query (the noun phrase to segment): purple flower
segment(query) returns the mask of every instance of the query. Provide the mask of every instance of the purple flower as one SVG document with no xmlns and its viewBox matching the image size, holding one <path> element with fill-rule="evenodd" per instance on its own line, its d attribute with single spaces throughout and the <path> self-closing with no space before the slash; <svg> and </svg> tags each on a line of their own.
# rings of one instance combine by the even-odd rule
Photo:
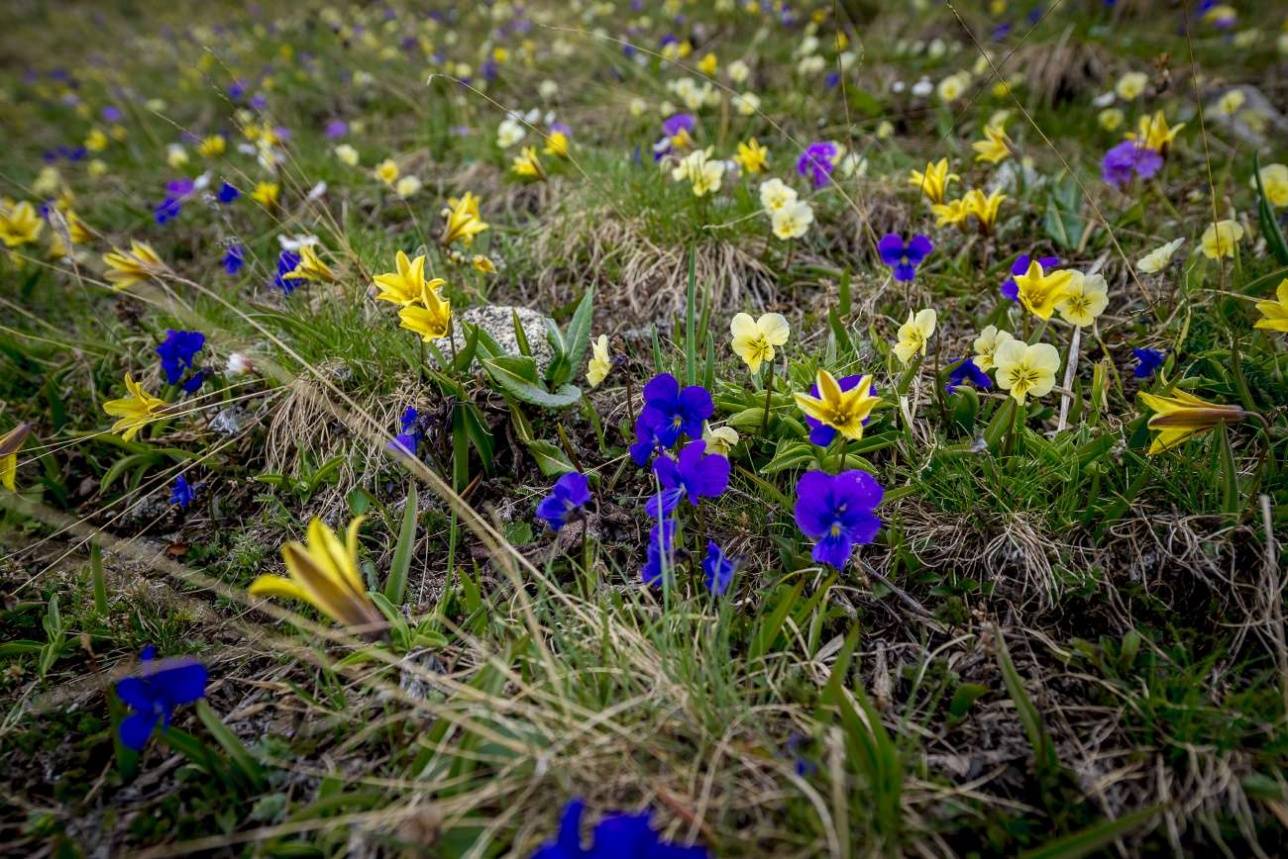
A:
<svg viewBox="0 0 1288 859">
<path fill-rule="evenodd" d="M 1014 302 L 1018 300 L 1018 284 L 1014 281 L 1014 276 L 1023 275 L 1028 271 L 1032 257 L 1026 253 L 1017 256 L 1012 265 L 1010 271 L 1011 275 L 1000 287 L 1001 294 L 1006 298 Z M 1061 264 L 1059 258 L 1054 256 L 1045 256 L 1037 259 L 1044 271 L 1048 273 Z"/>
<path fill-rule="evenodd" d="M 585 475 L 579 472 L 570 472 L 561 476 L 550 492 L 536 507 L 536 516 L 545 522 L 551 530 L 557 532 L 563 528 L 570 516 L 581 509 L 591 498 L 588 481 Z"/>
<path fill-rule="evenodd" d="M 241 192 L 234 186 L 225 180 L 221 185 L 217 193 L 216 197 L 219 203 L 224 204 L 230 204 L 240 197 Z"/>
<path fill-rule="evenodd" d="M 173 180 L 166 184 L 167 195 L 181 199 L 191 194 L 195 188 L 195 184 L 193 180 L 185 178 Z"/>
<path fill-rule="evenodd" d="M 1141 144 L 1137 141 L 1127 140 L 1111 148 L 1104 156 L 1101 167 L 1103 181 L 1117 188 L 1121 189 L 1132 180 L 1134 174 L 1143 179 L 1148 179 L 1155 175 L 1162 167 L 1163 159 L 1159 153 Z"/>
<path fill-rule="evenodd" d="M 102 118 L 105 122 L 114 123 L 121 121 L 123 115 L 119 108 L 110 105 L 102 108 L 101 113 Z"/>
<path fill-rule="evenodd" d="M 195 498 L 196 492 L 195 487 L 192 486 L 183 475 L 178 475 L 173 483 L 169 501 L 172 505 L 176 505 L 181 509 L 187 509 L 192 503 Z"/>
<path fill-rule="evenodd" d="M 244 267 L 244 250 L 241 244 L 232 244 L 228 248 L 222 262 L 225 271 L 230 275 L 235 275 Z"/>
<path fill-rule="evenodd" d="M 654 161 L 658 161 L 670 153 L 672 149 L 672 139 L 682 132 L 689 134 L 694 130 L 696 123 L 694 115 L 686 113 L 673 114 L 662 123 L 663 138 L 653 145 L 653 155 Z"/>
<path fill-rule="evenodd" d="M 171 329 L 167 331 L 166 339 L 156 347 L 155 352 L 160 361 L 163 372 L 169 384 L 173 385 L 178 384 L 185 371 L 193 368 L 195 355 L 204 347 L 205 335 L 197 331 L 179 331 Z"/>
<path fill-rule="evenodd" d="M 727 557 L 721 548 L 713 541 L 708 541 L 708 552 L 702 563 L 702 567 L 709 590 L 716 596 L 724 594 L 731 582 L 737 567 L 736 562 Z"/>
<path fill-rule="evenodd" d="M 807 425 L 810 429 L 809 436 L 810 442 L 821 447 L 827 447 L 837 435 L 837 430 L 806 414 L 804 418 Z M 842 392 L 848 391 L 856 387 L 862 376 L 857 374 L 843 377 L 838 380 L 838 385 Z M 810 395 L 817 398 L 819 394 L 817 383 L 813 383 L 810 388 Z M 876 384 L 872 384 L 870 390 L 871 396 L 876 396 L 877 392 Z M 863 420 L 864 427 L 870 422 L 871 418 Z"/>
<path fill-rule="evenodd" d="M 706 442 L 700 439 L 687 443 L 676 459 L 664 454 L 656 459 L 653 467 L 661 488 L 658 494 L 651 497 L 646 504 L 646 512 L 655 519 L 670 513 L 682 498 L 687 498 L 690 504 L 696 508 L 703 497 L 718 497 L 727 489 L 730 473 L 730 462 L 725 456 L 705 453 Z"/>
<path fill-rule="evenodd" d="M 710 393 L 702 386 L 690 386 L 681 390 L 678 381 L 670 374 L 660 374 L 648 382 L 643 390 L 644 404 L 635 424 L 637 443 L 631 447 L 631 455 L 637 465 L 644 466 L 655 449 L 671 448 L 682 434 L 694 438 L 701 436 L 703 422 L 713 414 L 714 407 Z"/>
<path fill-rule="evenodd" d="M 612 813 L 606 814 L 594 828 L 591 848 L 583 848 L 581 838 L 581 824 L 584 811 L 584 802 L 578 798 L 567 803 L 561 815 L 556 837 L 546 842 L 532 855 L 532 859 L 706 859 L 708 854 L 705 848 L 700 846 L 685 847 L 664 842 L 650 825 L 651 813 L 632 814 Z"/>
<path fill-rule="evenodd" d="M 839 150 L 836 143 L 829 141 L 815 141 L 805 148 L 797 162 L 796 169 L 799 174 L 810 178 L 814 187 L 818 188 L 827 184 L 839 155 Z"/>
<path fill-rule="evenodd" d="M 810 471 L 801 476 L 796 488 L 795 521 L 804 535 L 816 541 L 812 555 L 815 561 L 843 569 L 851 556 L 854 546 L 872 542 L 882 524 L 874 512 L 883 495 L 883 489 L 869 473 L 861 470 L 849 470 L 835 476 L 818 471 Z"/>
<path fill-rule="evenodd" d="M 400 417 L 400 431 L 387 446 L 391 450 L 415 456 L 419 444 L 423 436 L 418 426 L 419 420 L 419 412 L 413 407 L 407 406 Z"/>
<path fill-rule="evenodd" d="M 891 233 L 883 237 L 878 244 L 878 251 L 881 261 L 892 268 L 894 279 L 901 282 L 910 282 L 914 279 L 917 268 L 933 250 L 933 244 L 928 237 L 918 234 L 905 244 L 901 236 Z"/>
<path fill-rule="evenodd" d="M 950 395 L 954 393 L 958 387 L 965 382 L 969 382 L 981 390 L 987 390 L 991 388 L 991 381 L 987 374 L 978 368 L 970 357 L 958 363 L 951 371 L 944 391 Z"/>
<path fill-rule="evenodd" d="M 163 225 L 179 216 L 182 210 L 182 205 L 180 200 L 174 197 L 168 196 L 162 201 L 154 207 L 154 219 L 158 225 Z"/>
<path fill-rule="evenodd" d="M 646 562 L 641 571 L 641 578 L 646 585 L 661 585 L 664 567 L 673 569 L 674 540 L 676 527 L 675 518 L 667 518 L 655 523 L 650 531 Z"/>
<path fill-rule="evenodd" d="M 287 295 L 291 294 L 296 288 L 296 281 L 287 279 L 283 276 L 294 270 L 300 263 L 299 255 L 291 251 L 284 251 L 280 253 L 273 285 Z"/>
<path fill-rule="evenodd" d="M 1138 363 L 1132 372 L 1136 379 L 1147 379 L 1153 376 L 1165 360 L 1166 352 L 1149 348 L 1133 348 L 1132 352 Z"/>
<path fill-rule="evenodd" d="M 326 124 L 325 131 L 325 136 L 330 139 L 338 139 L 344 137 L 348 132 L 348 125 L 343 119 L 333 119 Z"/>
<path fill-rule="evenodd" d="M 174 710 L 179 706 L 203 698 L 208 675 L 205 666 L 194 659 L 179 656 L 155 661 L 155 649 L 149 646 L 139 655 L 143 663 L 135 673 L 118 681 L 115 688 L 117 696 L 132 711 L 120 724 L 119 732 L 122 744 L 136 751 L 141 751 L 160 722 L 163 731 L 169 726 Z"/>
</svg>

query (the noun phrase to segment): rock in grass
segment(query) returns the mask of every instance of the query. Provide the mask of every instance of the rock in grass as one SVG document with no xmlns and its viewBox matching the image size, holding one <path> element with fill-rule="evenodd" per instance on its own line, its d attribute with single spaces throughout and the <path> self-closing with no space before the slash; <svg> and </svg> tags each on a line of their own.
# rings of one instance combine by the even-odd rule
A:
<svg viewBox="0 0 1288 859">
<path fill-rule="evenodd" d="M 463 349 L 466 341 L 466 325 L 476 325 L 495 340 L 505 355 L 522 355 L 515 332 L 513 318 L 516 313 L 540 373 L 544 373 L 553 358 L 553 352 L 547 340 L 547 316 L 528 308 L 499 305 L 472 307 L 456 315 L 452 336 L 456 350 Z M 434 346 L 450 361 L 453 352 L 448 337 L 434 341 Z M 477 370 L 478 364 L 477 359 L 471 367 Z"/>
</svg>

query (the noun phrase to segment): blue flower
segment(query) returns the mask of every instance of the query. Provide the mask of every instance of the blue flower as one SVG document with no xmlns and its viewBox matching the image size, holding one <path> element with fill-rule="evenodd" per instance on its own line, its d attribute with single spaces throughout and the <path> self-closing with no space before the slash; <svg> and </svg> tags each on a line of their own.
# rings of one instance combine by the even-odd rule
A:
<svg viewBox="0 0 1288 859">
<path fill-rule="evenodd" d="M 992 386 L 991 381 L 987 374 L 980 370 L 975 364 L 971 358 L 967 358 L 956 365 L 950 372 L 948 381 L 945 386 L 945 392 L 951 396 L 961 384 L 968 381 L 981 390 L 989 390 Z"/>
<path fill-rule="evenodd" d="M 814 187 L 818 188 L 826 185 L 839 157 L 839 150 L 836 144 L 830 141 L 815 141 L 806 147 L 797 161 L 796 169 L 799 174 L 810 178 Z"/>
<path fill-rule="evenodd" d="M 1153 376 L 1167 357 L 1165 352 L 1149 348 L 1133 348 L 1132 352 L 1138 363 L 1133 372 L 1134 377 L 1138 379 L 1147 379 Z"/>
<path fill-rule="evenodd" d="M 906 245 L 899 235 L 892 233 L 883 237 L 878 244 L 878 252 L 882 262 L 893 269 L 893 276 L 896 281 L 909 282 L 914 279 L 917 268 L 933 250 L 933 245 L 930 239 L 923 235 L 915 235 Z"/>
<path fill-rule="evenodd" d="M 700 439 L 687 443 L 677 459 L 665 454 L 657 458 L 653 467 L 661 488 L 658 494 L 651 497 L 646 504 L 646 512 L 656 519 L 672 511 L 681 498 L 687 498 L 692 506 L 698 506 L 702 497 L 718 497 L 727 489 L 730 473 L 729 459 L 717 454 L 705 454 L 706 442 Z"/>
<path fill-rule="evenodd" d="M 1131 181 L 1134 174 L 1142 179 L 1149 179 L 1161 169 L 1163 162 L 1161 154 L 1133 140 L 1126 140 L 1108 150 L 1102 161 L 1101 169 L 1103 181 L 1119 189 Z"/>
<path fill-rule="evenodd" d="M 216 195 L 218 202 L 222 204 L 229 204 L 235 201 L 241 196 L 241 192 L 234 186 L 225 180 L 221 185 Z"/>
<path fill-rule="evenodd" d="M 230 275 L 235 275 L 244 267 L 244 248 L 239 244 L 230 245 L 223 259 L 222 264 L 226 272 Z"/>
<path fill-rule="evenodd" d="M 414 456 L 423 437 L 423 432 L 418 428 L 419 414 L 415 407 L 407 406 L 400 417 L 400 431 L 388 446 L 392 450 Z"/>
<path fill-rule="evenodd" d="M 273 285 L 287 295 L 291 294 L 296 289 L 296 281 L 285 279 L 284 276 L 292 271 L 299 265 L 300 259 L 299 255 L 291 251 L 284 251 L 280 253 Z"/>
<path fill-rule="evenodd" d="M 159 722 L 163 730 L 168 728 L 174 711 L 178 706 L 203 698 L 208 675 L 205 666 L 195 659 L 183 657 L 154 660 L 155 652 L 150 645 L 139 655 L 143 663 L 135 673 L 118 681 L 115 688 L 117 696 L 132 711 L 120 724 L 120 739 L 124 746 L 141 752 Z"/>
<path fill-rule="evenodd" d="M 562 813 L 556 838 L 546 842 L 532 855 L 532 859 L 705 859 L 708 855 L 706 848 L 699 846 L 682 846 L 664 842 L 651 827 L 651 813 L 632 814 L 612 813 L 606 814 L 594 828 L 591 847 L 583 849 L 580 832 L 584 808 L 583 800 L 575 799 L 567 803 Z"/>
<path fill-rule="evenodd" d="M 155 220 L 158 225 L 163 225 L 177 217 L 181 214 L 182 208 L 181 201 L 175 197 L 167 196 L 163 201 L 154 208 L 154 216 Z"/>
<path fill-rule="evenodd" d="M 811 443 L 821 447 L 826 447 L 833 441 L 837 434 L 835 429 L 808 415 L 804 415 L 805 422 L 810 429 L 808 438 Z M 842 392 L 848 391 L 856 387 L 862 376 L 857 374 L 843 377 L 838 380 L 838 385 Z M 810 395 L 817 399 L 820 395 L 816 382 L 810 386 Z M 874 383 L 870 389 L 871 396 L 877 396 L 877 387 Z M 867 418 L 863 422 L 864 427 L 870 422 L 871 418 Z"/>
<path fill-rule="evenodd" d="M 550 492 L 536 507 L 536 516 L 545 522 L 551 530 L 557 532 L 564 527 L 570 517 L 584 506 L 591 498 L 588 481 L 585 475 L 578 472 L 570 472 L 561 476 Z"/>
<path fill-rule="evenodd" d="M 883 489 L 873 476 L 863 470 L 850 470 L 834 476 L 818 471 L 810 471 L 801 476 L 796 488 L 795 521 L 804 535 L 816 541 L 812 556 L 815 561 L 841 569 L 846 565 L 855 546 L 872 542 L 882 524 L 873 511 L 883 497 Z"/>
<path fill-rule="evenodd" d="M 731 582 L 737 567 L 736 562 L 726 556 L 722 549 L 713 541 L 708 541 L 708 552 L 702 563 L 702 568 L 704 572 L 707 586 L 712 593 L 717 596 L 724 594 Z"/>
<path fill-rule="evenodd" d="M 702 386 L 690 386 L 681 390 L 677 379 L 669 374 L 661 374 L 652 378 L 643 390 L 644 404 L 635 424 L 637 443 L 630 448 L 632 458 L 637 465 L 643 466 L 655 450 L 673 447 L 682 434 L 695 439 L 701 436 L 704 421 L 714 413 L 714 406 L 710 393 Z"/>
<path fill-rule="evenodd" d="M 156 347 L 155 353 L 159 358 L 163 372 L 169 384 L 173 385 L 178 384 L 186 370 L 192 369 L 195 356 L 204 346 L 206 335 L 197 331 L 178 331 L 169 329 L 164 341 Z"/>
<path fill-rule="evenodd" d="M 669 569 L 674 569 L 674 541 L 676 526 L 675 518 L 666 518 L 655 524 L 650 531 L 646 562 L 641 571 L 641 578 L 646 585 L 661 585 L 664 566 Z"/>
<path fill-rule="evenodd" d="M 192 503 L 196 495 L 196 489 L 187 480 L 182 474 L 175 478 L 170 496 L 170 503 L 177 506 L 182 509 L 187 509 Z"/>
<path fill-rule="evenodd" d="M 1018 285 L 1014 279 L 1015 276 L 1027 274 L 1032 257 L 1027 254 L 1020 254 L 1015 259 L 1010 270 L 1010 275 L 1000 288 L 1001 294 L 1006 298 L 1014 302 L 1018 302 Z M 1037 258 L 1044 271 L 1048 273 L 1061 264 L 1059 258 L 1054 256 L 1045 256 Z"/>
</svg>

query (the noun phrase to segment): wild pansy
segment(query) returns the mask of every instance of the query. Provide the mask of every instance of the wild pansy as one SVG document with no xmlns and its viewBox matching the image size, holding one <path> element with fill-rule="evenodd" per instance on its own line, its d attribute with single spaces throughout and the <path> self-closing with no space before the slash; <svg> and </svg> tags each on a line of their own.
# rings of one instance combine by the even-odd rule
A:
<svg viewBox="0 0 1288 859">
<path fill-rule="evenodd" d="M 1153 455 L 1173 448 L 1192 436 L 1211 430 L 1221 423 L 1232 423 L 1243 419 L 1248 413 L 1238 406 L 1210 403 L 1180 389 L 1174 389 L 1169 396 L 1140 392 L 1139 397 L 1154 414 L 1147 422 L 1149 429 L 1158 432 L 1148 451 L 1148 455 Z"/>
<path fill-rule="evenodd" d="M 592 355 L 588 362 L 586 377 L 587 382 L 591 388 L 595 388 L 604 381 L 611 371 L 613 365 L 611 356 L 609 352 L 609 344 L 607 335 L 600 335 L 592 344 Z"/>
<path fill-rule="evenodd" d="M 696 126 L 696 118 L 690 113 L 678 113 L 666 119 L 662 124 L 663 137 L 653 147 L 653 156 L 655 161 L 660 160 L 668 155 L 689 150 L 693 145 L 692 133 Z"/>
<path fill-rule="evenodd" d="M 1205 257 L 1214 260 L 1235 256 L 1237 246 L 1244 234 L 1244 228 L 1236 220 L 1226 219 L 1208 225 L 1201 237 L 1200 248 Z"/>
<path fill-rule="evenodd" d="M 1136 365 L 1133 370 L 1133 376 L 1138 379 L 1147 379 L 1152 377 L 1165 361 L 1166 353 L 1163 351 L 1145 347 L 1132 348 L 1132 353 L 1136 361 Z"/>
<path fill-rule="evenodd" d="M 796 487 L 797 499 L 794 510 L 796 524 L 805 536 L 815 541 L 812 556 L 816 562 L 827 564 L 839 570 L 846 566 L 856 546 L 870 543 L 879 531 L 881 522 L 874 512 L 882 499 L 884 490 L 872 475 L 863 470 L 848 470 L 834 476 L 820 471 L 809 471 L 801 476 Z"/>
<path fill-rule="evenodd" d="M 419 301 L 426 286 L 436 290 L 445 285 L 446 281 L 440 277 L 426 280 L 424 271 L 426 262 L 426 255 L 419 255 L 414 259 L 409 259 L 405 252 L 398 250 L 395 257 L 395 271 L 376 275 L 373 282 L 379 291 L 375 297 L 379 300 L 402 306 L 406 306 Z"/>
<path fill-rule="evenodd" d="M 6 247 L 13 248 L 36 242 L 44 226 L 43 222 L 38 216 L 35 208 L 28 201 L 22 201 L 8 206 L 0 201 L 0 239 Z"/>
<path fill-rule="evenodd" d="M 1114 146 L 1106 152 L 1101 164 L 1101 175 L 1104 182 L 1121 190 L 1136 177 L 1148 179 L 1156 175 L 1163 165 L 1163 158 L 1157 151 L 1132 140 L 1128 140 Z"/>
<path fill-rule="evenodd" d="M 727 457 L 732 449 L 738 444 L 740 437 L 737 431 L 729 426 L 712 427 L 705 423 L 702 438 L 707 445 L 707 450 L 712 453 Z"/>
<path fill-rule="evenodd" d="M 0 437 L 0 486 L 11 492 L 16 491 L 17 455 L 30 432 L 30 425 L 24 422 L 19 424 Z"/>
<path fill-rule="evenodd" d="M 1000 329 L 993 325 L 989 325 L 983 329 L 973 342 L 974 354 L 973 360 L 980 370 L 986 372 L 994 367 L 994 358 L 996 350 L 1000 345 L 1015 338 L 1008 332 Z"/>
<path fill-rule="evenodd" d="M 1077 327 L 1087 327 L 1092 325 L 1108 305 L 1108 287 L 1104 277 L 1098 274 L 1082 274 L 1074 272 L 1074 276 L 1061 298 L 1056 304 L 1056 309 L 1064 320 Z"/>
<path fill-rule="evenodd" d="M 107 401 L 102 405 L 106 415 L 118 418 L 111 428 L 111 432 L 119 433 L 123 441 L 129 442 L 148 424 L 162 417 L 166 413 L 167 405 L 165 401 L 149 394 L 133 379 L 131 374 L 127 372 L 124 378 L 124 383 L 127 390 L 127 397 Z"/>
<path fill-rule="evenodd" d="M 924 172 L 915 170 L 910 171 L 908 182 L 919 189 L 932 204 L 943 204 L 948 184 L 961 178 L 957 174 L 949 172 L 949 161 L 944 157 L 937 162 L 928 163 Z"/>
<path fill-rule="evenodd" d="M 645 563 L 641 570 L 641 579 L 645 585 L 656 586 L 663 583 L 665 570 L 674 570 L 674 545 L 677 526 L 674 517 L 666 517 L 655 523 L 650 530 Z"/>
<path fill-rule="evenodd" d="M 814 220 L 814 212 L 808 201 L 794 200 L 771 213 L 771 228 L 776 237 L 783 240 L 788 240 L 799 238 L 805 234 Z"/>
<path fill-rule="evenodd" d="M 543 153 L 558 158 L 568 158 L 572 130 L 565 123 L 551 123 L 545 142 Z"/>
<path fill-rule="evenodd" d="M 643 389 L 644 405 L 635 423 L 636 443 L 631 448 L 632 459 L 639 466 L 645 465 L 654 451 L 673 447 L 682 434 L 692 439 L 701 437 L 704 422 L 714 413 L 714 405 L 710 394 L 705 387 L 694 385 L 681 389 L 678 381 L 672 374 L 659 374 L 651 379 Z"/>
<path fill-rule="evenodd" d="M 672 171 L 672 180 L 677 181 L 689 181 L 694 196 L 701 197 L 719 190 L 725 169 L 725 162 L 718 160 L 712 160 L 710 148 L 703 150 L 695 150 L 684 157 Z"/>
<path fill-rule="evenodd" d="M 1288 167 L 1280 163 L 1261 166 L 1257 176 L 1250 178 L 1250 186 L 1255 189 L 1259 177 L 1267 201 L 1271 206 L 1276 208 L 1288 206 Z"/>
<path fill-rule="evenodd" d="M 245 261 L 244 256 L 244 248 L 239 242 L 229 245 L 221 264 L 228 275 L 236 275 L 244 266 Z"/>
<path fill-rule="evenodd" d="M 530 859 L 635 859 L 706 859 L 708 854 L 705 848 L 698 846 L 686 847 L 663 841 L 657 832 L 650 827 L 651 814 L 647 812 L 640 814 L 611 813 L 603 817 L 593 830 L 591 846 L 587 849 L 582 846 L 581 833 L 584 804 L 579 798 L 568 802 L 561 815 L 557 836 L 541 845 Z"/>
<path fill-rule="evenodd" d="M 1164 244 L 1148 253 L 1137 262 L 1137 269 L 1143 273 L 1153 274 L 1163 270 L 1169 265 L 1174 254 L 1185 241 L 1184 236 Z"/>
<path fill-rule="evenodd" d="M 1074 279 L 1074 271 L 1062 270 L 1046 273 L 1041 263 L 1031 259 L 1026 273 L 1014 277 L 1017 287 L 1017 297 L 1023 307 L 1044 321 L 1049 320 L 1057 304 L 1064 298 Z"/>
<path fill-rule="evenodd" d="M 1015 258 L 1010 270 L 1010 276 L 1001 284 L 1000 292 L 1006 298 L 1012 301 L 1019 301 L 1019 288 L 1015 280 L 1016 276 L 1027 274 L 1032 258 L 1029 254 L 1020 254 Z M 1061 263 L 1058 257 L 1049 255 L 1037 258 L 1044 271 L 1052 269 Z"/>
<path fill-rule="evenodd" d="M 797 191 L 777 178 L 773 178 L 761 183 L 759 187 L 759 197 L 762 207 L 766 213 L 772 215 L 776 212 L 796 202 L 798 198 Z"/>
<path fill-rule="evenodd" d="M 733 318 L 730 325 L 732 349 L 747 365 L 751 373 L 758 373 L 763 362 L 772 362 L 775 356 L 775 348 L 785 345 L 790 335 L 790 327 L 785 317 L 777 313 L 766 313 L 755 319 L 746 313 L 738 313 Z"/>
<path fill-rule="evenodd" d="M 103 261 L 108 269 L 104 277 L 112 284 L 114 290 L 121 290 L 147 280 L 165 271 L 166 267 L 152 247 L 146 243 L 139 241 L 132 241 L 130 251 L 125 251 L 115 248 L 103 256 Z"/>
<path fill-rule="evenodd" d="M 194 370 L 194 357 L 205 345 L 205 335 L 198 331 L 187 331 L 168 329 L 165 340 L 156 347 L 155 352 L 159 359 L 163 373 L 170 385 L 179 385 L 187 371 Z M 191 393 L 198 389 L 204 379 L 204 373 L 197 371 L 182 386 L 186 392 Z"/>
<path fill-rule="evenodd" d="M 218 202 L 225 205 L 230 204 L 236 200 L 241 196 L 241 192 L 237 188 L 227 181 L 223 181 L 220 186 L 216 194 L 216 198 Z"/>
<path fill-rule="evenodd" d="M 446 247 L 458 242 L 467 247 L 471 245 L 475 237 L 490 227 L 480 218 L 479 198 L 471 192 L 466 192 L 459 198 L 448 198 L 448 207 L 441 210 L 445 221 L 443 232 L 440 239 L 441 244 Z"/>
<path fill-rule="evenodd" d="M 654 462 L 653 469 L 660 487 L 659 492 L 646 502 L 646 512 L 656 519 L 672 512 L 681 499 L 687 499 L 692 507 L 697 507 L 702 499 L 721 496 L 727 487 L 730 474 L 730 464 L 728 459 L 722 455 L 706 452 L 706 442 L 700 439 L 687 442 L 676 459 L 663 452 Z"/>
<path fill-rule="evenodd" d="M 721 596 L 727 591 L 737 567 L 737 563 L 728 557 L 720 547 L 713 541 L 708 540 L 707 553 L 702 562 L 702 567 L 706 584 L 710 592 L 716 596 Z"/>
<path fill-rule="evenodd" d="M 535 515 L 551 530 L 557 532 L 563 528 L 574 514 L 578 513 L 591 498 L 588 480 L 584 474 L 574 471 L 562 475 L 556 482 L 551 491 L 537 506 Z"/>
<path fill-rule="evenodd" d="M 860 376 L 857 382 L 848 388 L 843 388 L 829 372 L 820 369 L 816 376 L 816 382 L 810 394 L 795 393 L 794 400 L 807 419 L 811 418 L 837 431 L 848 439 L 855 440 L 862 438 L 863 430 L 871 413 L 882 401 L 876 395 L 871 375 Z"/>
<path fill-rule="evenodd" d="M 141 665 L 131 674 L 116 682 L 115 693 L 130 712 L 119 724 L 119 737 L 124 746 L 135 751 L 142 751 L 158 725 L 163 731 L 169 728 L 175 710 L 182 705 L 194 702 L 204 697 L 208 676 L 207 668 L 199 661 L 190 657 L 173 657 L 157 660 L 153 646 L 147 646 L 140 654 Z"/>
<path fill-rule="evenodd" d="M 411 175 L 401 177 L 395 184 L 394 188 L 396 195 L 401 199 L 407 199 L 413 196 L 419 192 L 423 186 L 422 182 L 418 177 Z"/>
<path fill-rule="evenodd" d="M 844 147 L 833 141 L 815 141 L 807 146 L 797 160 L 796 169 L 798 174 L 809 178 L 815 188 L 820 188 L 827 184 L 834 169 L 844 153 Z"/>
<path fill-rule="evenodd" d="M 1288 332 L 1288 278 L 1284 278 L 1277 286 L 1275 299 L 1256 302 L 1255 308 L 1261 316 L 1254 324 L 1254 328 L 1272 331 L 1283 332 Z"/>
<path fill-rule="evenodd" d="M 1007 392 L 1022 406 L 1028 396 L 1041 397 L 1050 392 L 1055 383 L 1055 374 L 1060 366 L 1060 357 L 1054 346 L 1044 343 L 1028 344 L 1020 340 L 1010 339 L 997 346 L 993 356 L 998 387 Z"/>
<path fill-rule="evenodd" d="M 974 360 L 966 357 L 951 368 L 948 380 L 945 385 L 945 394 L 952 395 L 963 384 L 968 382 L 981 390 L 989 390 L 992 386 L 989 376 L 975 364 Z"/>
<path fill-rule="evenodd" d="M 386 185 L 392 188 L 394 184 L 400 176 L 400 170 L 396 162 L 391 159 L 386 158 L 377 165 L 373 171 L 373 176 Z"/>
<path fill-rule="evenodd" d="M 752 174 L 757 174 L 764 171 L 768 162 L 768 150 L 759 144 L 758 140 L 754 137 L 745 142 L 740 142 L 737 147 L 737 151 L 734 160 L 745 173 Z"/>
<path fill-rule="evenodd" d="M 281 550 L 288 573 L 287 577 L 270 574 L 259 575 L 250 585 L 248 591 L 251 596 L 282 597 L 306 602 L 331 619 L 346 626 L 355 627 L 369 634 L 377 634 L 385 630 L 385 620 L 370 599 L 358 565 L 358 531 L 364 518 L 360 516 L 350 522 L 343 541 L 317 517 L 312 519 L 307 530 L 307 545 L 294 541 L 286 543 Z"/>
<path fill-rule="evenodd" d="M 282 250 L 279 255 L 273 286 L 281 290 L 284 294 L 289 295 L 294 291 L 297 285 L 288 275 L 300 265 L 300 255 L 290 250 Z"/>
<path fill-rule="evenodd" d="M 169 500 L 171 504 L 182 509 L 187 509 L 195 499 L 196 493 L 196 488 L 190 484 L 184 475 L 178 475 L 173 482 Z"/>
<path fill-rule="evenodd" d="M 933 308 L 926 308 L 914 313 L 909 311 L 908 320 L 897 330 L 897 341 L 892 349 L 902 363 L 908 364 L 914 355 L 925 355 L 928 341 L 933 334 L 936 326 L 937 316 Z"/>
<path fill-rule="evenodd" d="M 894 279 L 901 282 L 911 282 L 915 277 L 917 268 L 933 250 L 933 244 L 927 236 L 918 234 L 906 243 L 898 234 L 890 233 L 883 237 L 878 244 L 878 253 L 881 261 L 892 269 Z"/>
<path fill-rule="evenodd" d="M 400 416 L 400 431 L 387 446 L 391 450 L 415 456 L 420 442 L 424 433 L 419 429 L 420 417 L 418 410 L 408 405 Z"/>
</svg>

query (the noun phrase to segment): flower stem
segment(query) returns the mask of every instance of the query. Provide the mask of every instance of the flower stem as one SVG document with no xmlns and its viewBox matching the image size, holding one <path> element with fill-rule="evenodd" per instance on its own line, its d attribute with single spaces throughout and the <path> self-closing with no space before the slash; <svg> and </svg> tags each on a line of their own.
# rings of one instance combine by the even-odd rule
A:
<svg viewBox="0 0 1288 859">
<path fill-rule="evenodd" d="M 764 408 L 762 418 L 761 435 L 766 437 L 771 403 L 771 397 L 773 389 L 774 369 L 773 363 L 769 363 L 767 371 L 766 384 L 766 392 Z"/>
</svg>

